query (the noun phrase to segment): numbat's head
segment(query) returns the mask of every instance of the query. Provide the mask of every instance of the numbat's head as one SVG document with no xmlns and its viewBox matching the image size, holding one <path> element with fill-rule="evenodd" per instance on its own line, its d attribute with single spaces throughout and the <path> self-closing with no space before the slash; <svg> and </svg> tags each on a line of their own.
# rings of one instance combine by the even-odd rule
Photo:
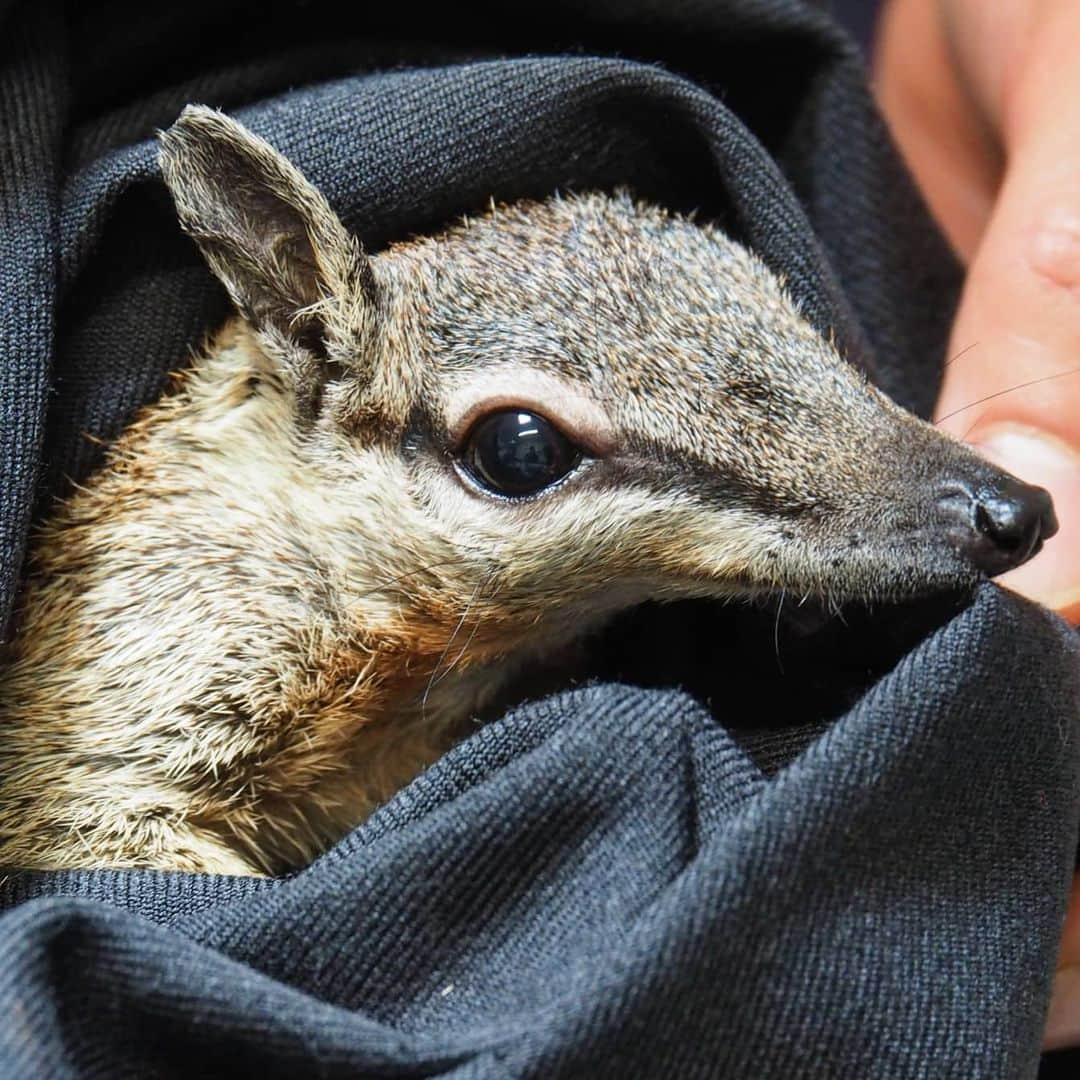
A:
<svg viewBox="0 0 1080 1080">
<path fill-rule="evenodd" d="M 295 441 L 301 483 L 325 502 L 335 535 L 320 512 L 295 524 L 331 555 L 335 571 L 370 586 L 373 569 L 432 570 L 387 593 L 404 617 L 461 619 L 464 601 L 489 609 L 508 635 L 550 634 L 545 618 L 572 619 L 649 597 L 752 594 L 783 589 L 844 599 L 911 595 L 966 583 L 1024 563 L 1056 528 L 1048 494 L 1018 482 L 894 405 L 856 373 L 805 321 L 763 264 L 719 232 L 622 198 L 573 197 L 501 208 L 441 235 L 367 258 L 318 192 L 272 148 L 220 113 L 190 108 L 163 138 L 163 167 L 183 223 L 258 334 L 266 365 L 231 423 L 277 425 L 265 437 Z M 413 612 L 409 608 L 426 582 L 434 587 Z"/>
<path fill-rule="evenodd" d="M 1022 485 L 888 402 L 807 325 L 766 267 L 720 233 L 624 199 L 590 196 L 518 205 L 368 259 L 316 190 L 272 148 L 216 112 L 191 108 L 163 138 L 162 165 L 183 222 L 243 314 L 212 341 L 171 395 L 149 409 L 112 449 L 103 468 L 56 512 L 39 536 L 16 637 L 0 679 L 0 866 L 118 865 L 236 872 L 277 871 L 308 861 L 436 756 L 521 659 L 558 647 L 614 611 L 651 598 L 817 592 L 838 599 L 908 596 L 966 584 L 1023 562 L 1056 527 L 1046 492 Z"/>
</svg>

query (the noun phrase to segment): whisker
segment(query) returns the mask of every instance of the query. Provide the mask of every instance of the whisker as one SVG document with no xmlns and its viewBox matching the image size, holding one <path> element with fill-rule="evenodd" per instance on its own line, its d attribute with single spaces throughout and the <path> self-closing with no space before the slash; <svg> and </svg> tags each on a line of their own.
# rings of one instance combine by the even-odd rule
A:
<svg viewBox="0 0 1080 1080">
<path fill-rule="evenodd" d="M 602 363 L 601 342 L 599 328 L 599 302 L 598 287 L 594 281 L 592 294 L 593 334 L 594 362 L 598 364 Z"/>
<path fill-rule="evenodd" d="M 378 581 L 369 589 L 355 595 L 359 598 L 367 597 L 384 589 L 392 588 L 408 578 L 418 576 L 435 569 L 456 564 L 461 565 L 468 565 L 467 561 L 463 556 L 456 555 L 452 557 L 432 562 L 420 567 L 413 568 L 400 574 L 385 578 Z"/>
<path fill-rule="evenodd" d="M 963 434 L 960 438 L 960 441 L 965 442 L 970 434 L 973 432 L 978 425 L 980 421 L 977 419 Z"/>
<path fill-rule="evenodd" d="M 433 668 L 421 701 L 421 717 L 426 723 L 426 709 L 431 690 L 435 684 L 439 670 L 457 636 L 465 622 L 471 609 L 487 579 L 477 582 L 477 584 L 458 622 L 443 649 Z"/>
<path fill-rule="evenodd" d="M 961 350 L 944 363 L 943 367 L 947 368 L 953 363 L 961 358 L 979 345 L 981 342 L 976 341 Z"/>
<path fill-rule="evenodd" d="M 782 589 L 777 606 L 776 617 L 774 623 L 774 648 L 778 669 L 781 675 L 785 673 L 780 653 L 779 640 L 779 629 L 782 609 L 786 594 L 786 589 Z"/>
<path fill-rule="evenodd" d="M 934 421 L 935 426 L 965 411 L 995 398 L 1032 386 L 1076 374 L 1080 371 L 1080 366 L 1065 371 L 1027 381 L 988 395 L 968 404 L 945 415 Z"/>
<path fill-rule="evenodd" d="M 483 618 L 481 617 L 476 620 L 468 637 L 463 645 L 457 654 L 444 671 L 438 676 L 433 685 L 436 685 L 453 672 L 463 658 L 476 636 L 483 622 Z"/>
<path fill-rule="evenodd" d="M 843 606 L 841 602 L 835 600 L 833 614 L 846 629 L 849 625 L 843 613 Z"/>
<path fill-rule="evenodd" d="M 469 635 L 465 642 L 454 658 L 444 670 L 431 684 L 431 686 L 437 685 L 444 679 L 451 674 L 461 661 L 475 638 L 483 622 L 483 617 L 482 615 L 477 618 Z M 486 585 L 491 580 L 490 576 L 484 584 Z"/>
</svg>

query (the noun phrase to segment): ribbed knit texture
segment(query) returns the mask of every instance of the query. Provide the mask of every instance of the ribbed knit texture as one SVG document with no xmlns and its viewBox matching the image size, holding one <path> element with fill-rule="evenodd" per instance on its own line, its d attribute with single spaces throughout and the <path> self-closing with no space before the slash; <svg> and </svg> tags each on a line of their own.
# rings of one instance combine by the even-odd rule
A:
<svg viewBox="0 0 1080 1080">
<path fill-rule="evenodd" d="M 318 1076 L 593 1077 L 1012 1077 L 1033 1075 L 1077 836 L 1080 668 L 1076 635 L 1049 614 L 989 584 L 966 606 L 872 618 L 837 630 L 833 649 L 822 655 L 765 614 L 695 604 L 640 611 L 621 621 L 598 650 L 594 682 L 519 709 L 479 730 L 308 869 L 281 881 L 141 872 L 9 873 L 0 882 L 0 1077 Z M 806 314 L 900 401 L 928 414 L 960 275 L 898 162 L 869 101 L 856 51 L 816 8 L 790 0 L 613 0 L 478 10 L 196 0 L 180 5 L 0 3 L 0 611 L 12 609 L 30 520 L 96 465 L 96 438 L 112 438 L 226 310 L 223 295 L 180 230 L 156 169 L 152 136 L 192 100 L 227 108 L 279 147 L 311 177 L 370 250 L 499 199 L 626 184 L 645 197 L 719 221 L 784 274 Z"/>
<path fill-rule="evenodd" d="M 62 27 L 46 5 L 24 5 L 9 14 L 0 34 L 0 269 L 2 274 L 0 314 L 0 640 L 16 588 L 40 465 L 46 398 L 55 333 L 55 287 L 61 133 L 66 109 L 64 73 L 58 58 L 64 47 Z"/>
</svg>

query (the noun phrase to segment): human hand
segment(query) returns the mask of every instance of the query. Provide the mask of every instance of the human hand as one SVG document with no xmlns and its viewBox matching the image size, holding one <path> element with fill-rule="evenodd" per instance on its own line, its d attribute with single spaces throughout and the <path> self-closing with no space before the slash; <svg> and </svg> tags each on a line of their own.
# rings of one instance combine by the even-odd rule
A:
<svg viewBox="0 0 1080 1080">
<path fill-rule="evenodd" d="M 1023 480 L 1044 486 L 1053 494 L 1061 531 L 1035 560 L 1004 577 L 1001 582 L 1080 622 L 1080 4 L 1060 0 L 886 0 L 879 28 L 875 62 L 876 92 L 894 134 L 936 217 L 969 271 L 948 352 L 950 359 L 936 416 L 942 427 L 969 441 Z"/>
<path fill-rule="evenodd" d="M 936 415 L 943 427 L 976 444 L 1003 467 L 1052 491 L 1061 531 L 1034 561 L 1005 576 L 1002 582 L 1080 622 L 1080 4 L 1060 0 L 887 0 L 879 27 L 875 64 L 876 91 L 890 126 L 937 219 L 969 270 L 949 349 L 950 361 Z M 1046 1049 L 1080 1045 L 1080 874 L 1074 880 L 1045 1035 Z"/>
</svg>

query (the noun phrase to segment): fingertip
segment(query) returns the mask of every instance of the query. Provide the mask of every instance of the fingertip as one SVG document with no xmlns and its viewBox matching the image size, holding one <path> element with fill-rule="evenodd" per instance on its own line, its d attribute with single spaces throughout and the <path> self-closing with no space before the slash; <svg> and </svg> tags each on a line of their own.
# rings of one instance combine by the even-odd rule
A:
<svg viewBox="0 0 1080 1080">
<path fill-rule="evenodd" d="M 1054 978 L 1046 1026 L 1044 1030 L 1044 1050 L 1054 1050 L 1077 1045 L 1080 1041 L 1080 966 L 1068 966 L 1059 969 Z"/>
<path fill-rule="evenodd" d="M 1080 621 L 1080 451 L 1045 431 L 1019 423 L 997 421 L 992 425 L 972 431 L 970 440 L 985 457 L 1027 483 L 1046 488 L 1053 497 L 1059 525 L 1058 534 L 1049 540 L 1041 553 L 1029 562 L 999 579 L 1001 584 L 1057 611 L 1073 621 Z"/>
</svg>

